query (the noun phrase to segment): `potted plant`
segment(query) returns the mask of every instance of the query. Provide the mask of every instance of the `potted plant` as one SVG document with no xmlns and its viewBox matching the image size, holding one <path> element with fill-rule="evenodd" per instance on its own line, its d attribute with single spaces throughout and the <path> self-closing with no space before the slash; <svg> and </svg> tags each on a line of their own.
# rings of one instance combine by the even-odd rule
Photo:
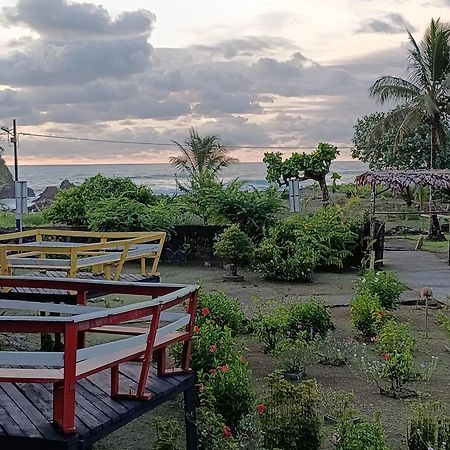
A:
<svg viewBox="0 0 450 450">
<path fill-rule="evenodd" d="M 220 235 L 219 239 L 214 246 L 215 254 L 220 257 L 223 261 L 229 264 L 229 274 L 224 275 L 224 280 L 235 281 L 243 281 L 245 278 L 237 273 L 238 268 L 247 265 L 252 260 L 254 249 L 252 242 L 245 232 L 244 232 L 236 225 L 232 225 Z"/>
<path fill-rule="evenodd" d="M 283 373 L 286 379 L 295 381 L 305 377 L 306 369 L 318 361 L 318 355 L 317 351 L 322 342 L 321 338 L 316 338 L 312 340 L 307 340 L 305 334 L 306 333 L 301 333 L 294 339 L 287 338 L 280 341 L 277 345 L 275 351 L 275 356 L 277 360 L 279 368 Z"/>
</svg>

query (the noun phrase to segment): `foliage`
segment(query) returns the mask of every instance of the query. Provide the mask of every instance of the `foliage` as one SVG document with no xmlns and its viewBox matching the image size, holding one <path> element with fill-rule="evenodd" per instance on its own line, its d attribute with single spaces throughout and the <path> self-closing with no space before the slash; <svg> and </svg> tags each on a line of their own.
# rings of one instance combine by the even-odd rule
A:
<svg viewBox="0 0 450 450">
<path fill-rule="evenodd" d="M 260 418 L 261 412 L 256 411 L 256 412 L 243 417 L 239 423 L 237 429 L 236 438 L 242 450 L 268 450 L 265 446 L 265 432 L 263 431 Z M 257 405 L 257 409 L 261 409 L 261 405 Z"/>
<path fill-rule="evenodd" d="M 250 381 L 250 370 L 247 363 L 243 360 L 239 354 L 234 353 L 233 355 L 228 355 L 227 363 L 219 366 L 204 373 L 199 373 L 199 381 L 203 384 L 204 388 L 203 394 L 208 398 L 208 402 L 212 405 L 213 409 L 223 417 L 226 425 L 233 429 L 235 429 L 241 419 L 252 410 L 254 403 L 254 393 Z"/>
<path fill-rule="evenodd" d="M 290 179 L 298 179 L 303 180 L 310 179 L 318 182 L 322 191 L 322 196 L 324 204 L 329 203 L 329 195 L 325 179 L 330 169 L 331 162 L 338 156 L 339 152 L 336 146 L 325 143 L 319 143 L 317 149 L 310 153 L 293 153 L 291 157 L 283 161 L 281 152 L 266 153 L 263 160 L 267 167 L 267 174 L 266 179 L 270 182 L 275 182 L 280 185 L 287 185 Z"/>
<path fill-rule="evenodd" d="M 238 442 L 233 437 L 231 431 L 225 424 L 223 418 L 208 405 L 201 404 L 201 405 L 197 410 L 198 444 L 199 450 L 239 450 Z"/>
<path fill-rule="evenodd" d="M 368 270 L 358 282 L 356 286 L 357 292 L 368 291 L 372 294 L 376 294 L 380 301 L 382 307 L 387 310 L 391 310 L 397 308 L 401 297 L 402 292 L 407 288 L 406 284 L 400 281 L 394 272 Z"/>
<path fill-rule="evenodd" d="M 227 184 L 218 181 L 209 174 L 203 174 L 192 179 L 190 188 L 185 189 L 184 202 L 186 210 L 202 218 L 206 224 L 236 224 L 254 240 L 259 240 L 263 233 L 264 228 L 271 226 L 275 223 L 278 215 L 285 206 L 276 188 L 268 188 L 260 191 L 256 190 L 244 190 L 242 181 L 236 179 Z"/>
<path fill-rule="evenodd" d="M 292 338 L 295 338 L 300 332 L 304 339 L 311 340 L 315 339 L 317 337 L 324 338 L 328 332 L 330 330 L 334 328 L 328 308 L 319 300 L 312 298 L 302 303 L 290 305 L 288 309 L 287 328 L 288 335 Z"/>
<path fill-rule="evenodd" d="M 336 449 L 343 450 L 359 450 L 363 449 L 372 450 L 388 450 L 383 429 L 379 421 L 372 422 L 367 420 L 358 421 L 352 420 L 343 421 L 338 424 L 337 431 L 338 438 L 336 444 Z"/>
<path fill-rule="evenodd" d="M 441 151 L 445 150 L 446 132 L 445 128 L 448 118 L 450 104 L 449 99 L 449 85 L 447 81 L 450 71 L 450 29 L 446 23 L 432 19 L 422 41 L 417 43 L 410 32 L 408 32 L 411 47 L 409 51 L 408 79 L 391 76 L 384 76 L 375 81 L 370 90 L 371 96 L 376 98 L 382 103 L 389 101 L 395 101 L 399 103 L 398 107 L 385 117 L 384 122 L 390 126 L 397 128 L 398 141 L 401 141 L 404 135 L 408 130 L 415 129 L 424 124 L 429 125 L 432 136 L 428 167 L 433 167 L 436 160 L 435 149 L 436 143 Z"/>
<path fill-rule="evenodd" d="M 233 268 L 231 273 L 235 276 L 237 267 L 242 267 L 250 263 L 253 257 L 253 244 L 247 235 L 242 231 L 240 229 L 238 225 L 232 225 L 220 235 L 219 240 L 215 243 L 214 248 L 215 255 L 219 256 L 223 260 L 230 263 Z"/>
<path fill-rule="evenodd" d="M 450 320 L 448 316 L 447 315 L 443 313 L 439 313 L 437 316 L 437 321 L 447 336 L 449 339 L 450 337 Z"/>
<path fill-rule="evenodd" d="M 399 324 L 391 320 L 381 329 L 376 342 L 376 348 L 382 356 L 384 361 L 380 375 L 390 381 L 391 394 L 396 398 L 403 391 L 405 383 L 418 377 L 413 364 L 413 353 L 415 346 L 415 341 L 410 334 L 409 325 L 405 323 Z"/>
<path fill-rule="evenodd" d="M 37 227 L 42 226 L 49 223 L 42 211 L 29 213 L 23 215 L 23 225 L 26 227 Z M 13 228 L 16 226 L 15 217 L 15 213 L 4 211 L 6 212 L 0 212 L 0 228 Z"/>
<path fill-rule="evenodd" d="M 350 313 L 353 326 L 367 338 L 371 338 L 377 335 L 386 320 L 386 313 L 382 306 L 377 294 L 374 294 L 367 290 L 366 291 L 360 290 L 353 299 L 350 305 Z"/>
<path fill-rule="evenodd" d="M 303 332 L 294 339 L 283 339 L 278 342 L 275 349 L 274 354 L 277 360 L 279 368 L 283 373 L 294 374 L 304 374 L 308 367 L 314 364 L 318 359 L 318 355 L 317 351 L 323 342 L 320 338 L 311 339 L 307 338 L 307 333 Z"/>
<path fill-rule="evenodd" d="M 287 333 L 288 314 L 288 310 L 287 306 L 272 299 L 264 304 L 259 304 L 253 324 L 253 328 L 257 337 L 265 346 L 265 351 L 269 352 L 275 349 L 277 342 Z"/>
<path fill-rule="evenodd" d="M 359 118 L 354 126 L 354 136 L 352 140 L 354 144 L 352 151 L 352 157 L 360 160 L 369 164 L 370 169 L 380 170 L 391 169 L 398 169 L 402 170 L 427 168 L 429 163 L 429 146 L 430 138 L 429 127 L 424 124 L 420 124 L 416 127 L 407 130 L 406 129 L 400 142 L 398 142 L 398 128 L 386 126 L 381 127 L 380 125 L 386 122 L 387 117 L 394 115 L 396 111 L 391 111 L 387 113 L 381 112 L 375 113 Z M 448 159 L 441 154 L 440 157 L 435 163 L 435 168 L 443 168 L 448 166 Z M 373 134 L 377 134 L 377 139 L 373 138 Z"/>
<path fill-rule="evenodd" d="M 46 219 L 53 223 L 64 224 L 71 226 L 88 226 L 88 212 L 94 210 L 100 205 L 107 203 L 111 205 L 107 200 L 128 200 L 149 206 L 156 203 L 156 198 L 149 187 L 136 185 L 130 178 L 108 178 L 99 174 L 87 179 L 79 186 L 63 190 L 57 193 L 55 200 L 45 212 Z M 121 216 L 118 221 L 123 220 Z"/>
<path fill-rule="evenodd" d="M 170 231 L 173 227 L 177 219 L 176 211 L 164 203 L 152 206 L 147 206 L 141 203 L 136 200 L 124 198 L 112 198 L 90 203 L 86 214 L 87 224 L 90 229 L 96 231 L 109 231 L 122 232 L 145 231 L 156 231 L 165 230 Z"/>
<path fill-rule="evenodd" d="M 198 301 L 198 306 L 196 320 L 197 326 L 201 327 L 205 322 L 209 322 L 223 328 L 228 327 L 234 333 L 239 332 L 242 328 L 245 317 L 242 312 L 240 303 L 238 299 L 226 296 L 224 292 L 207 292 L 203 290 L 200 290 Z"/>
<path fill-rule="evenodd" d="M 355 348 L 356 344 L 354 340 L 350 339 L 339 339 L 332 335 L 325 339 L 319 353 L 319 363 L 325 365 L 333 366 L 337 367 L 345 365 L 349 362 L 352 356 L 355 352 Z"/>
<path fill-rule="evenodd" d="M 265 407 L 261 419 L 266 438 L 266 446 L 271 449 L 312 450 L 319 449 L 322 441 L 321 434 L 322 419 L 319 409 L 319 396 L 316 381 L 310 380 L 297 384 L 287 382 L 279 372 L 268 376 L 268 396 L 264 403 Z"/>
<path fill-rule="evenodd" d="M 264 237 L 256 250 L 256 268 L 262 272 L 266 279 L 285 281 L 309 281 L 316 267 L 329 267 L 342 269 L 360 246 L 363 233 L 362 221 L 348 218 L 345 209 L 338 207 L 327 207 L 307 216 L 290 218 L 267 230 Z"/>
<path fill-rule="evenodd" d="M 153 425 L 156 431 L 157 439 L 152 445 L 151 450 L 181 450 L 179 443 L 180 433 L 181 435 L 181 429 L 178 422 L 175 420 L 170 420 L 166 418 L 156 417 L 153 421 Z"/>
<path fill-rule="evenodd" d="M 441 405 L 437 402 L 431 402 L 427 403 L 417 403 L 412 406 L 412 414 L 409 419 L 408 428 L 408 450 L 427 450 L 431 449 L 442 450 L 450 450 L 450 416 L 444 413 Z"/>
<path fill-rule="evenodd" d="M 181 155 L 170 157 L 169 161 L 176 167 L 180 169 L 191 177 L 205 173 L 209 173 L 214 175 L 223 168 L 237 163 L 238 159 L 230 156 L 231 149 L 217 136 L 212 135 L 201 137 L 194 128 L 189 128 L 189 137 L 184 143 L 174 142 L 179 148 Z"/>
</svg>

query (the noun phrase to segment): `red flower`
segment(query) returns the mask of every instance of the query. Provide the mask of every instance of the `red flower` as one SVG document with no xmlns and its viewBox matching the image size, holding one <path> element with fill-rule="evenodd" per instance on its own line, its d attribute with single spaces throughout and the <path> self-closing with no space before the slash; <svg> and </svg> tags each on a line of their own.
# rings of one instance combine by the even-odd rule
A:
<svg viewBox="0 0 450 450">
<path fill-rule="evenodd" d="M 200 331 L 200 327 L 198 326 L 194 326 L 194 329 L 193 330 L 195 334 L 198 334 Z"/>
<path fill-rule="evenodd" d="M 232 436 L 232 432 L 230 428 L 228 426 L 224 425 L 223 431 L 223 435 L 226 437 L 230 437 Z"/>
<path fill-rule="evenodd" d="M 262 403 L 261 403 L 257 405 L 256 409 L 258 413 L 264 413 L 266 409 L 265 405 Z"/>
<path fill-rule="evenodd" d="M 228 365 L 229 364 L 226 364 L 219 367 L 219 369 L 223 372 L 228 372 L 230 369 Z"/>
<path fill-rule="evenodd" d="M 210 347 L 210 352 L 212 353 L 216 353 L 218 348 L 216 344 L 212 344 Z"/>
<path fill-rule="evenodd" d="M 208 307 L 205 307 L 201 309 L 201 313 L 203 316 L 207 316 L 210 315 L 210 311 Z"/>
<path fill-rule="evenodd" d="M 383 358 L 385 361 L 389 361 L 391 359 L 391 355 L 389 353 L 385 352 L 384 354 L 383 352 Z"/>
</svg>

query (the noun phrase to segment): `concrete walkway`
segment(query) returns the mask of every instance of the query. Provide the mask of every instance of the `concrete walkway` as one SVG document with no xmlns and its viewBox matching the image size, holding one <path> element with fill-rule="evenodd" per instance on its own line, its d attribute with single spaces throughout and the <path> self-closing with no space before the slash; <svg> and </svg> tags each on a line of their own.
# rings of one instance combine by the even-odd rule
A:
<svg viewBox="0 0 450 450">
<path fill-rule="evenodd" d="M 450 268 L 446 260 L 444 260 L 442 254 L 433 253 L 425 251 L 406 250 L 402 251 L 385 251 L 384 258 L 384 270 L 394 270 L 400 279 L 404 281 L 412 290 L 405 292 L 404 299 L 418 299 L 420 295 L 420 291 L 422 287 L 427 286 L 432 288 L 434 293 L 434 297 L 443 302 L 448 298 L 450 299 Z"/>
</svg>

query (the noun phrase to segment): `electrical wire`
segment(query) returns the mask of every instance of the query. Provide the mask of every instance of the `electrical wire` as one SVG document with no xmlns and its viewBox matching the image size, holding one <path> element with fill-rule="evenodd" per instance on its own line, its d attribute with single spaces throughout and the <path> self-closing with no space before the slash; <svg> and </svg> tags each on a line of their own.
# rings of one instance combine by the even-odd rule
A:
<svg viewBox="0 0 450 450">
<path fill-rule="evenodd" d="M 162 143 L 141 141 L 113 140 L 106 139 L 86 138 L 75 136 L 66 136 L 46 134 L 19 132 L 18 135 L 33 137 L 53 139 L 88 142 L 105 143 L 115 144 L 138 145 L 168 147 L 176 148 L 176 143 Z M 231 144 L 227 147 L 235 149 L 293 149 L 291 150 L 300 149 L 315 149 L 311 146 L 278 146 L 270 145 L 266 146 L 248 145 L 233 145 Z M 351 149 L 353 146 L 338 146 L 342 149 Z"/>
</svg>

